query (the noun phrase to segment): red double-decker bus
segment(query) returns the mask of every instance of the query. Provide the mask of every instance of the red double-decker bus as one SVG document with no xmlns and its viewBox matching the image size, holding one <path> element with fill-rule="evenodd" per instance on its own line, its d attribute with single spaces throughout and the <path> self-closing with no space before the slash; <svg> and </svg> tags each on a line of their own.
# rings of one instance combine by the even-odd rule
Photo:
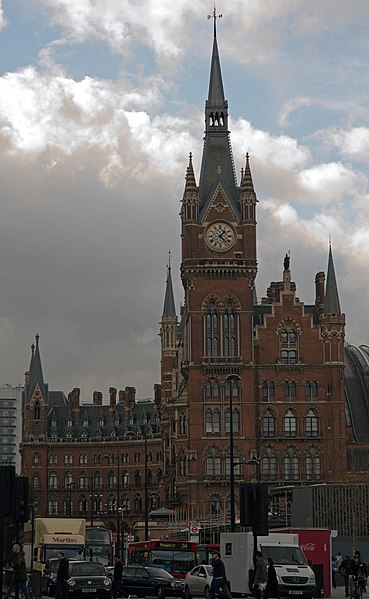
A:
<svg viewBox="0 0 369 599">
<path fill-rule="evenodd" d="M 177 540 L 152 540 L 130 543 L 128 544 L 128 563 L 161 568 L 164 569 L 177 578 L 185 578 L 186 574 L 196 565 L 196 543 Z"/>
</svg>

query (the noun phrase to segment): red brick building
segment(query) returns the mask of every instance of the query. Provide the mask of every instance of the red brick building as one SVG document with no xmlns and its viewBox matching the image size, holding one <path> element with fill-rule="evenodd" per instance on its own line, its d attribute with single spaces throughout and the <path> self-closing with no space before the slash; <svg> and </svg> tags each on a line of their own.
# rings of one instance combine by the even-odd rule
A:
<svg viewBox="0 0 369 599">
<path fill-rule="evenodd" d="M 306 305 L 297 297 L 288 254 L 281 263 L 281 281 L 272 283 L 260 304 L 256 301 L 254 283 L 257 272 L 256 221 L 256 197 L 248 154 L 238 184 L 234 164 L 228 127 L 228 105 L 224 95 L 216 35 L 214 35 L 208 99 L 205 108 L 205 131 L 201 169 L 198 184 L 190 156 L 181 208 L 182 235 L 182 253 L 181 272 L 185 301 L 179 325 L 175 313 L 170 268 L 162 327 L 162 417 L 167 436 L 165 454 L 169 464 L 166 479 L 173 504 L 190 504 L 193 515 L 230 513 L 230 418 L 233 422 L 235 480 L 249 480 L 257 475 L 272 486 L 341 481 L 346 478 L 346 441 L 352 434 L 347 426 L 345 414 L 344 367 L 344 338 L 345 316 L 341 313 L 331 247 L 329 251 L 327 279 L 322 271 L 315 276 L 315 305 Z M 235 373 L 240 381 L 231 388 L 227 377 Z M 229 414 L 231 392 L 233 415 Z M 250 460 L 259 468 L 246 463 Z"/>
<path fill-rule="evenodd" d="M 205 133 L 201 169 L 197 183 L 190 154 L 181 209 L 182 243 L 181 277 L 184 290 L 184 306 L 178 319 L 173 294 L 171 269 L 169 265 L 161 327 L 161 385 L 156 385 L 153 402 L 136 402 L 134 388 L 126 387 L 124 391 L 109 390 L 109 405 L 103 405 L 102 393 L 94 393 L 93 404 L 81 404 L 77 388 L 66 398 L 63 393 L 49 391 L 44 381 L 37 338 L 25 387 L 22 455 L 23 471 L 33 482 L 40 514 L 68 513 L 76 515 L 112 517 L 112 528 L 118 505 L 130 525 L 143 519 L 146 493 L 150 511 L 163 506 L 175 508 L 181 519 L 218 518 L 226 522 L 230 509 L 230 426 L 232 418 L 236 500 L 238 482 L 258 477 L 273 487 L 314 483 L 343 483 L 347 478 L 347 460 L 366 476 L 366 457 L 356 458 L 353 441 L 361 440 L 352 428 L 345 397 L 344 364 L 345 317 L 341 312 L 331 249 L 328 258 L 327 278 L 321 271 L 315 277 L 315 303 L 307 306 L 297 297 L 288 255 L 281 259 L 281 280 L 271 284 L 261 302 L 257 301 L 254 283 L 257 272 L 256 215 L 257 200 L 248 154 L 238 184 L 228 129 L 228 104 L 225 100 L 216 35 L 214 35 L 208 99 L 205 108 Z M 352 405 L 359 400 L 355 390 L 351 393 Z M 230 387 L 229 375 L 240 377 Z"/>
</svg>

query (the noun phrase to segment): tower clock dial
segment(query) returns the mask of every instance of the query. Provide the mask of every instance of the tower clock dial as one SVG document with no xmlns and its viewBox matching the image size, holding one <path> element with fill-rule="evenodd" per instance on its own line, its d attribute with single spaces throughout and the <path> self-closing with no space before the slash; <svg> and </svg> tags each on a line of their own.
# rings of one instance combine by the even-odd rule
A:
<svg viewBox="0 0 369 599">
<path fill-rule="evenodd" d="M 207 227 L 205 238 L 206 242 L 210 249 L 217 251 L 225 251 L 229 249 L 234 245 L 235 241 L 235 234 L 233 228 L 228 224 L 224 222 L 214 222 Z"/>
</svg>

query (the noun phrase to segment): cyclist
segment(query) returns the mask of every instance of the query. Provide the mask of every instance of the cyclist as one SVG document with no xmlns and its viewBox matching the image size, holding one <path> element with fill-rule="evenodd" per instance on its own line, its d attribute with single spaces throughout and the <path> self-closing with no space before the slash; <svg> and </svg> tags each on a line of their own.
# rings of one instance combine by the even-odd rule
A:
<svg viewBox="0 0 369 599">
<path fill-rule="evenodd" d="M 349 587 L 352 596 L 360 597 L 365 589 L 367 576 L 368 576 L 368 570 L 367 565 L 363 561 L 359 552 L 356 552 L 353 557 L 350 564 L 349 569 Z"/>
</svg>

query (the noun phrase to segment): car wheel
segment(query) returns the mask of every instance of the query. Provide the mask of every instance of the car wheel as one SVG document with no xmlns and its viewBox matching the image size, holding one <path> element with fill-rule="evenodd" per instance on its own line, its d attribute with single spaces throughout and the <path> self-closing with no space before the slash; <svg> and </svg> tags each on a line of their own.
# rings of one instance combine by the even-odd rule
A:
<svg viewBox="0 0 369 599">
<path fill-rule="evenodd" d="M 205 599 L 210 599 L 210 589 L 208 585 L 207 585 L 204 590 L 204 595 Z"/>
<path fill-rule="evenodd" d="M 157 589 L 157 595 L 158 599 L 164 599 L 165 597 L 165 590 L 162 586 L 158 586 Z"/>
<path fill-rule="evenodd" d="M 185 599 L 192 599 L 192 595 L 191 594 L 188 586 L 186 586 L 184 591 L 184 595 Z"/>
</svg>

